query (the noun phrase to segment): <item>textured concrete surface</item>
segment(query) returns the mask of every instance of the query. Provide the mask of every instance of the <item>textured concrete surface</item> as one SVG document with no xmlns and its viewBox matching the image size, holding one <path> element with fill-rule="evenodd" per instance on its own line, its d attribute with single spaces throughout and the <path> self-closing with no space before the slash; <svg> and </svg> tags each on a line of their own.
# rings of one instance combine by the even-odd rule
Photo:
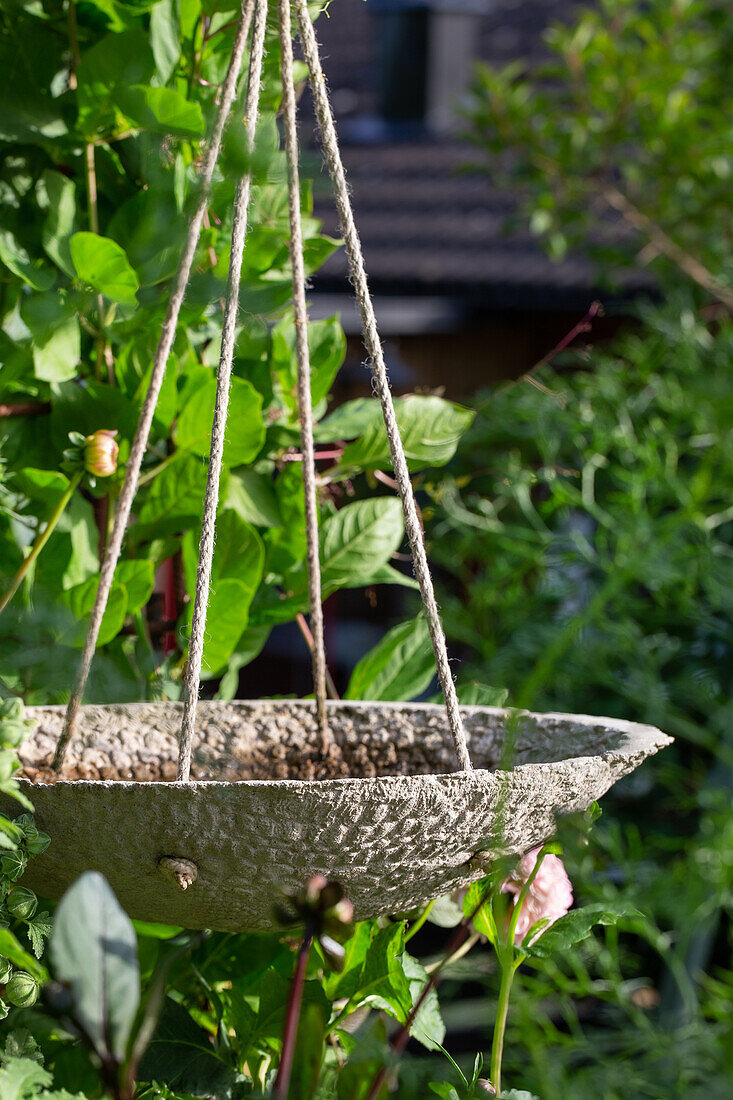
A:
<svg viewBox="0 0 733 1100">
<path fill-rule="evenodd" d="M 513 769 L 498 770 L 508 712 L 488 707 L 462 707 L 475 771 L 456 773 L 444 708 L 426 704 L 330 703 L 333 749 L 327 761 L 320 757 L 312 702 L 288 701 L 200 703 L 192 783 L 166 782 L 174 776 L 181 705 L 165 703 L 83 708 L 65 775 L 58 783 L 41 782 L 62 723 L 63 707 L 28 708 L 37 728 L 21 751 L 39 826 L 53 837 L 47 853 L 31 862 L 23 881 L 46 897 L 57 898 L 84 869 L 104 872 L 130 916 L 197 928 L 244 930 L 271 927 L 271 908 L 279 890 L 297 890 L 316 871 L 342 881 L 360 918 L 405 911 L 481 876 L 469 863 L 475 853 L 521 853 L 553 833 L 555 815 L 583 809 L 672 739 L 650 726 L 572 714 L 523 715 L 518 721 Z M 157 867 L 161 856 L 194 861 L 197 877 L 185 892 Z"/>
</svg>

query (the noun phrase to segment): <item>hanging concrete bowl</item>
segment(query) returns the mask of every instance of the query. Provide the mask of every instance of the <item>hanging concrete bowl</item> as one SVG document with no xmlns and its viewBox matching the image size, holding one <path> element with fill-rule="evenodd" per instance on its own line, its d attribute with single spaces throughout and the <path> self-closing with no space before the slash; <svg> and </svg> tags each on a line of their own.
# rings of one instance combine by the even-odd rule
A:
<svg viewBox="0 0 733 1100">
<path fill-rule="evenodd" d="M 174 783 L 181 707 L 171 703 L 84 707 L 61 782 L 43 782 L 63 721 L 63 707 L 29 708 L 37 728 L 21 749 L 38 825 L 53 837 L 45 854 L 31 861 L 23 881 L 44 896 L 57 899 L 82 871 L 102 871 L 131 917 L 183 926 L 233 931 L 271 928 L 272 907 L 281 890 L 296 891 L 317 871 L 342 881 L 360 919 L 407 911 L 481 876 L 491 855 L 523 852 L 553 834 L 556 815 L 583 810 L 672 739 L 652 727 L 618 720 L 566 714 L 524 714 L 517 725 L 513 768 L 498 771 L 508 715 L 497 707 L 462 707 L 474 771 L 457 772 L 443 707 L 434 705 L 360 702 L 328 704 L 333 749 L 323 763 L 312 702 L 288 701 L 200 703 L 190 784 Z"/>
</svg>

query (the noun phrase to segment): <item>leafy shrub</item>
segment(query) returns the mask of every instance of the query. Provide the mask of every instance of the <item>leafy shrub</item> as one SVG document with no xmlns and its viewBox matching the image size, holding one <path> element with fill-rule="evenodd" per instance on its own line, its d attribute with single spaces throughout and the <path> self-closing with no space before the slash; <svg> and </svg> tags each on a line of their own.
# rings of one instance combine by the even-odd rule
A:
<svg viewBox="0 0 733 1100">
<path fill-rule="evenodd" d="M 147 384 L 188 215 L 197 190 L 196 168 L 229 56 L 238 4 L 116 3 L 96 0 L 77 6 L 18 4 L 0 26 L 2 129 L 0 133 L 0 269 L 2 273 L 0 402 L 4 407 L 0 493 L 0 664 L 9 686 L 30 702 L 64 701 L 69 691 L 125 464 Z M 235 694 L 239 669 L 258 655 L 274 625 L 296 619 L 307 610 L 303 492 L 299 467 L 287 193 L 276 122 L 280 93 L 277 33 L 268 28 L 262 115 L 252 168 L 255 184 L 240 296 L 243 322 L 236 351 L 203 676 L 224 678 L 221 696 Z M 224 296 L 235 180 L 247 165 L 236 120 L 242 109 L 241 93 L 229 128 L 178 331 L 153 423 L 134 515 L 110 597 L 88 695 L 90 702 L 176 696 L 185 654 L 219 353 L 220 300 Z M 354 499 L 337 510 L 338 483 L 389 462 L 377 402 L 354 402 L 323 420 L 331 385 L 345 354 L 345 336 L 335 316 L 309 326 L 312 390 L 320 442 L 337 443 L 344 455 L 321 494 L 323 593 L 370 584 L 412 584 L 388 563 L 404 537 L 400 508 L 395 498 Z M 446 463 L 473 414 L 439 398 L 414 396 L 399 404 L 407 448 L 416 466 Z M 303 198 L 306 270 L 312 273 L 339 244 L 320 233 L 306 183 Z M 156 572 L 165 564 L 173 608 L 149 607 Z M 165 662 L 160 654 L 162 629 L 167 631 Z"/>
</svg>

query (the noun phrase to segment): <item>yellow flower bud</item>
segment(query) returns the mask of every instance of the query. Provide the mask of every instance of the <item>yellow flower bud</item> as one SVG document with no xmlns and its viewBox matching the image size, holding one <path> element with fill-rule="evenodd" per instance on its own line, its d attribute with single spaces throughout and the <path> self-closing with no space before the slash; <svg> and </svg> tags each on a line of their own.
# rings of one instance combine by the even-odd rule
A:
<svg viewBox="0 0 733 1100">
<path fill-rule="evenodd" d="M 89 473 L 99 477 L 108 477 L 115 473 L 117 465 L 117 459 L 119 448 L 115 438 L 117 431 L 107 430 L 99 430 L 86 437 L 84 448 L 84 462 L 85 468 Z"/>
</svg>

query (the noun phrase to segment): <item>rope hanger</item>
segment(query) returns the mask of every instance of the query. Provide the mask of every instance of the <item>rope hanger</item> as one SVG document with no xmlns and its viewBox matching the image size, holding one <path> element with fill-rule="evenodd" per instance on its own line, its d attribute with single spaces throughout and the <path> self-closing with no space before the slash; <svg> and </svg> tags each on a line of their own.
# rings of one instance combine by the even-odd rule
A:
<svg viewBox="0 0 733 1100">
<path fill-rule="evenodd" d="M 302 47 L 308 70 L 325 159 L 332 181 L 376 395 L 380 401 L 407 534 L 425 613 L 456 755 L 461 769 L 472 769 L 410 477 L 395 412 L 378 330 L 316 39 L 305 0 L 294 0 Z M 268 0 L 244 0 L 214 127 L 201 172 L 201 194 L 189 228 L 128 465 L 113 532 L 108 545 L 74 691 L 71 696 L 53 764 L 59 770 L 74 729 L 138 481 L 139 472 L 198 239 L 225 123 L 233 100 L 245 43 L 254 12 L 244 123 L 249 151 L 253 150 L 260 92 Z M 317 721 L 324 749 L 327 743 L 326 668 L 318 542 L 317 503 L 300 202 L 296 113 L 293 74 L 290 0 L 278 0 L 279 30 L 282 60 L 283 113 L 288 176 L 291 257 L 298 382 L 297 391 L 303 457 L 310 615 L 313 638 L 313 674 Z M 206 493 L 204 505 L 189 654 L 184 679 L 184 704 L 177 779 L 189 780 L 214 546 L 215 525 L 239 300 L 239 287 L 252 179 L 249 172 L 237 182 L 231 250 Z"/>
</svg>

